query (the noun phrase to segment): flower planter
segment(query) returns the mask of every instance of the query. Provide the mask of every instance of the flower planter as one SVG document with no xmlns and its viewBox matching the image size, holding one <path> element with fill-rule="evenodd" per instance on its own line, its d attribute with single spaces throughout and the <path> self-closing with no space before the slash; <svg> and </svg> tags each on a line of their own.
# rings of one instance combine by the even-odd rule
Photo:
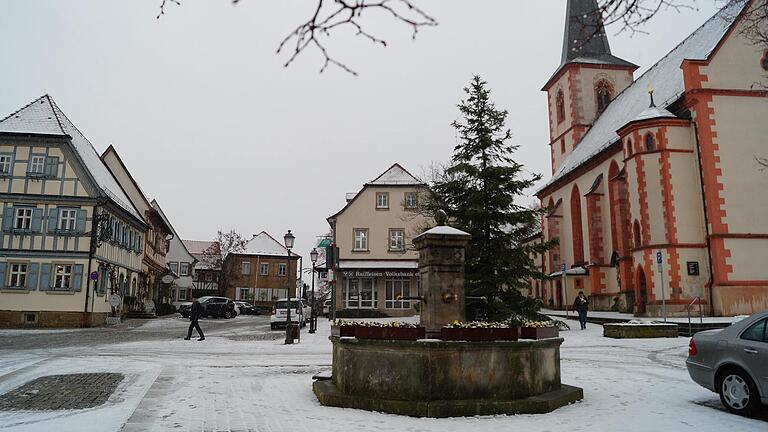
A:
<svg viewBox="0 0 768 432">
<path fill-rule="evenodd" d="M 541 339 L 559 337 L 559 329 L 556 327 L 521 327 L 520 338 L 525 339 Z"/>
<path fill-rule="evenodd" d="M 415 340 L 425 338 L 425 328 L 423 327 L 410 328 L 404 327 L 377 327 L 355 326 L 354 329 L 354 336 L 359 339 L 374 339 L 397 340 Z"/>
<path fill-rule="evenodd" d="M 505 328 L 451 328 L 445 327 L 441 329 L 441 335 L 443 340 L 454 341 L 486 341 L 509 340 L 514 341 L 518 340 L 519 332 L 517 327 Z"/>
<path fill-rule="evenodd" d="M 333 325 L 335 326 L 331 326 L 331 337 L 355 337 L 355 328 L 358 326 L 351 326 L 347 325 L 343 326 L 339 326 Z"/>
</svg>

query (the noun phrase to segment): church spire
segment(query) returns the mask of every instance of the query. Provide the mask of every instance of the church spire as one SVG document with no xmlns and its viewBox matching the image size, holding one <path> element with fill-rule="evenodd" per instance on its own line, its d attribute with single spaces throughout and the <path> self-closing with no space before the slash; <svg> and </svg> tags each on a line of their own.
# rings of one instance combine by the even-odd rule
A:
<svg viewBox="0 0 768 432">
<path fill-rule="evenodd" d="M 561 64 L 568 63 L 580 57 L 593 58 L 601 58 L 605 56 L 611 56 L 610 46 L 604 29 L 601 11 L 596 0 L 568 0 L 567 5 L 566 19 Z"/>
</svg>

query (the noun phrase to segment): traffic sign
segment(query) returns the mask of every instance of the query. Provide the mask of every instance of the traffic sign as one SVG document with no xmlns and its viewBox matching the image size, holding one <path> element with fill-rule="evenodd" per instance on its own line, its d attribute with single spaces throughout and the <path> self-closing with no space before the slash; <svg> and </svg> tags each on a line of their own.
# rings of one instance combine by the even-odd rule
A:
<svg viewBox="0 0 768 432">
<path fill-rule="evenodd" d="M 663 269 L 663 256 L 661 251 L 657 251 L 656 255 L 656 259 L 658 266 L 658 270 L 661 272 Z"/>
<path fill-rule="evenodd" d="M 564 261 L 561 266 L 561 272 L 565 272 L 566 270 L 566 264 Z"/>
</svg>

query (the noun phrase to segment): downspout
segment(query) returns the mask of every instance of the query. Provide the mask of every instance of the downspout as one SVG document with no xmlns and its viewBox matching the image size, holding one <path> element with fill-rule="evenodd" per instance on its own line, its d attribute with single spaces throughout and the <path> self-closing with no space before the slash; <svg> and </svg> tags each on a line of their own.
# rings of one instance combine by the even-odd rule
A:
<svg viewBox="0 0 768 432">
<path fill-rule="evenodd" d="M 708 216 L 705 190 L 704 187 L 704 181 L 703 168 L 701 158 L 701 149 L 698 134 L 698 127 L 696 121 L 692 120 L 697 151 L 697 164 L 699 172 L 703 211 L 705 230 L 705 239 L 707 247 L 707 252 L 709 271 L 709 282 L 707 283 L 708 291 L 708 300 L 710 308 L 710 316 L 714 316 L 713 293 L 713 262 L 711 250 L 710 235 Z"/>
<path fill-rule="evenodd" d="M 86 284 L 84 309 L 82 323 L 82 327 L 90 327 L 90 320 L 88 316 L 88 309 L 91 281 L 90 275 L 92 268 L 92 262 L 95 254 L 96 246 L 96 241 L 98 226 L 94 226 L 94 223 L 97 223 L 97 211 L 100 205 L 96 204 L 93 208 L 91 231 L 91 235 L 89 247 L 89 252 L 88 269 L 86 275 Z"/>
</svg>

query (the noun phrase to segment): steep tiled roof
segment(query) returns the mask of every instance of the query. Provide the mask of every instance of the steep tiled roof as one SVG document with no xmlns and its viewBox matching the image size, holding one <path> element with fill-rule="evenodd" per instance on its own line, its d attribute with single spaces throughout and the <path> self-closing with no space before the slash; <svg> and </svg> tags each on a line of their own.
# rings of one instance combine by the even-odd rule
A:
<svg viewBox="0 0 768 432">
<path fill-rule="evenodd" d="M 552 177 L 540 190 L 552 184 L 620 139 L 616 131 L 628 123 L 640 117 L 648 106 L 648 89 L 653 87 L 659 109 L 665 109 L 681 96 L 684 91 L 683 77 L 680 67 L 683 60 L 705 59 L 714 49 L 745 5 L 748 0 L 738 0 L 728 4 L 689 36 L 636 80 L 612 101 L 574 149 L 566 158 Z"/>
<path fill-rule="evenodd" d="M 213 241 L 208 241 L 186 240 L 182 240 L 182 241 L 189 252 L 194 255 L 202 255 L 206 249 L 210 248 L 214 243 Z"/>
<path fill-rule="evenodd" d="M 139 219 L 143 220 L 131 203 L 129 199 L 100 158 L 94 147 L 88 140 L 74 125 L 59 108 L 49 95 L 44 95 L 0 121 L 0 133 L 36 134 L 62 136 L 69 136 L 75 153 L 93 178 L 97 186 L 102 190 L 104 194 L 121 207 Z"/>
</svg>

